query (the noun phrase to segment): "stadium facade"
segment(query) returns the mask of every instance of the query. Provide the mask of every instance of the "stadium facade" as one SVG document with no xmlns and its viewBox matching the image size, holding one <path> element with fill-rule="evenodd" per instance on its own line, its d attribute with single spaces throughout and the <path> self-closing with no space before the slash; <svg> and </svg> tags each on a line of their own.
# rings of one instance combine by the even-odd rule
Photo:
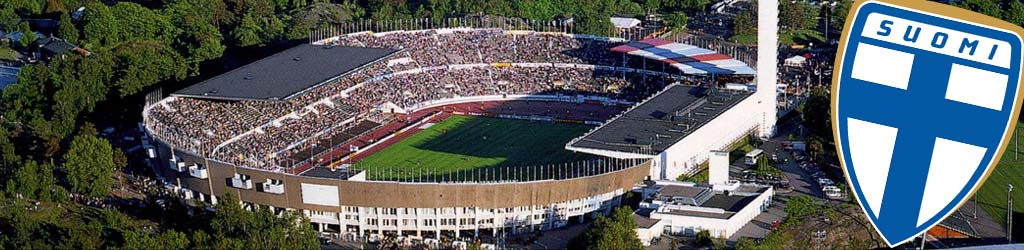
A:
<svg viewBox="0 0 1024 250">
<path fill-rule="evenodd" d="M 608 212 L 620 203 L 624 194 L 646 179 L 669 179 L 689 171 L 712 150 L 722 149 L 732 141 L 752 133 L 767 137 L 773 131 L 776 88 L 773 82 L 758 80 L 757 92 L 747 93 L 675 84 L 636 104 L 628 111 L 584 136 L 596 136 L 616 124 L 627 121 L 629 113 L 663 101 L 707 116 L 694 122 L 685 135 L 659 146 L 650 143 L 642 150 L 568 144 L 565 148 L 620 160 L 618 167 L 589 166 L 589 170 L 570 178 L 556 178 L 522 181 L 447 181 L 425 182 L 383 181 L 368 178 L 365 171 L 320 163 L 311 156 L 309 161 L 289 162 L 285 168 L 264 166 L 280 163 L 272 160 L 287 149 L 264 154 L 217 154 L 246 146 L 239 143 L 248 137 L 265 136 L 285 141 L 289 147 L 308 141 L 308 137 L 297 139 L 270 132 L 306 116 L 326 116 L 320 108 L 329 107 L 341 110 L 337 123 L 353 123 L 376 116 L 349 111 L 340 101 L 358 99 L 358 89 L 401 72 L 427 72 L 439 68 L 419 65 L 412 69 L 391 72 L 385 77 L 373 75 L 324 99 L 305 101 L 304 96 L 316 94 L 327 82 L 361 74 L 359 70 L 372 68 L 371 64 L 400 63 L 409 57 L 396 58 L 396 50 L 375 51 L 380 57 L 363 57 L 359 63 L 348 63 L 335 77 L 307 73 L 297 87 L 262 92 L 237 86 L 269 86 L 294 79 L 274 72 L 304 72 L 312 67 L 304 63 L 316 59 L 315 48 L 330 50 L 345 37 L 360 36 L 371 40 L 386 36 L 407 36 L 425 31 L 398 31 L 383 33 L 364 32 L 328 38 L 292 52 L 303 53 L 300 57 L 287 51 L 264 60 L 281 61 L 281 66 L 241 67 L 252 72 L 231 72 L 170 96 L 150 98 L 144 112 L 144 125 L 156 144 L 157 172 L 163 181 L 186 198 L 216 204 L 217 197 L 230 194 L 239 197 L 245 206 L 269 206 L 276 211 L 299 210 L 321 231 L 348 237 L 371 237 L 389 234 L 429 237 L 498 234 L 550 229 Z M 209 110 L 227 106 L 255 110 L 268 109 L 262 102 L 310 102 L 306 106 L 254 128 L 245 128 L 237 135 L 221 136 L 208 125 L 210 121 L 188 117 L 194 113 L 181 111 L 195 105 L 186 101 L 194 98 L 217 100 Z M 406 113 L 453 104 L 487 101 L 512 101 L 531 98 L 578 103 L 593 102 L 608 105 L 619 100 L 582 94 L 547 93 L 543 90 L 530 90 L 538 93 L 523 93 L 467 96 L 433 99 L 407 104 L 391 102 L 373 108 L 378 113 L 384 113 L 381 107 L 399 107 Z M 631 69 L 625 64 L 617 66 L 564 63 L 510 62 L 489 63 L 479 62 L 458 67 L 556 67 L 620 72 L 625 79 L 626 72 L 647 77 L 667 74 L 648 69 Z M 546 32 L 500 31 L 501 36 L 516 36 L 520 39 L 558 36 L 592 46 L 591 40 L 606 43 L 625 43 L 619 39 Z M 466 28 L 431 32 L 436 37 L 442 34 L 477 32 Z M 674 102 L 667 94 L 695 95 L 684 103 Z M 221 104 L 223 100 L 246 100 L 245 96 L 256 96 L 260 100 Z M 371 144 L 361 147 L 349 146 L 353 153 L 375 146 Z M 394 48 L 413 56 L 415 48 Z M 167 117 L 173 112 L 186 113 L 183 118 Z M 774 72 L 757 76 L 774 79 Z M 238 121 L 223 122 L 230 128 Z M 657 132 L 641 131 L 655 137 Z M 710 65 L 714 62 L 696 62 Z"/>
</svg>

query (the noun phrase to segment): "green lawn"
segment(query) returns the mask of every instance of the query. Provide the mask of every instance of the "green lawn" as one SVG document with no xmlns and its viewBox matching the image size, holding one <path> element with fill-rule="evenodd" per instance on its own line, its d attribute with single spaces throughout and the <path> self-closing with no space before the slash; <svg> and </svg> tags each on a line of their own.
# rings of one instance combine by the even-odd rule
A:
<svg viewBox="0 0 1024 250">
<path fill-rule="evenodd" d="M 565 150 L 564 145 L 570 140 L 583 134 L 593 127 L 585 125 L 505 119 L 461 116 L 453 116 L 386 148 L 357 163 L 356 168 L 367 170 L 368 179 L 391 179 L 414 180 L 418 177 L 437 179 L 493 179 L 489 177 L 481 177 L 484 173 L 505 172 L 514 173 L 524 167 L 531 166 L 536 170 L 531 176 L 548 176 L 540 166 L 593 159 L 588 155 Z M 520 171 L 519 176 L 528 175 Z"/>
<path fill-rule="evenodd" d="M 6 60 L 13 61 L 17 60 L 16 53 L 13 49 L 5 47 L 0 47 L 0 60 Z"/>
<path fill-rule="evenodd" d="M 976 194 L 979 208 L 980 207 L 997 221 L 1005 226 L 1006 222 L 1007 192 L 1007 184 L 1013 184 L 1014 188 L 1012 194 L 1013 198 L 1014 224 L 1014 239 L 1020 239 L 1024 232 L 1020 225 L 1024 220 L 1024 148 L 1019 152 L 1016 151 L 1013 140 L 1011 140 L 999 164 Z M 1024 133 L 1024 124 L 1018 125 L 1018 129 Z M 1014 153 L 1019 153 L 1019 160 L 1014 160 Z M 963 206 L 970 206 L 974 204 L 968 203 Z M 1020 146 L 1024 147 L 1024 141 L 1022 141 Z"/>
</svg>

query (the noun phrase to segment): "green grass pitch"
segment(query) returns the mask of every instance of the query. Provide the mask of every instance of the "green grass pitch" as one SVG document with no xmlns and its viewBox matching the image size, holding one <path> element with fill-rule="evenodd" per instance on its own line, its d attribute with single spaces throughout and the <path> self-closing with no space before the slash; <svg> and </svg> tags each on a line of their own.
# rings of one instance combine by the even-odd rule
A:
<svg viewBox="0 0 1024 250">
<path fill-rule="evenodd" d="M 1015 187 L 1012 192 L 1014 217 L 1014 239 L 1024 235 L 1024 224 L 1020 224 L 1024 221 L 1024 148 L 1023 148 L 1018 152 L 1015 146 L 1015 142 L 1012 137 L 1002 157 L 1000 162 L 992 173 L 975 195 L 979 207 L 987 213 L 995 220 L 1005 227 L 1007 215 L 1007 184 L 1011 184 Z M 969 202 L 963 205 L 968 207 L 966 211 L 971 211 L 973 204 Z M 1018 126 L 1019 131 L 1024 132 L 1024 123 Z M 1021 141 L 1019 146 L 1024 147 L 1024 140 Z M 1018 154 L 1018 160 L 1015 160 L 1015 154 Z"/>
<path fill-rule="evenodd" d="M 407 180 L 429 176 L 446 179 L 452 174 L 460 173 L 472 176 L 486 168 L 512 168 L 535 167 L 536 173 L 544 172 L 540 166 L 592 159 L 592 156 L 565 150 L 564 145 L 573 138 L 580 136 L 593 127 L 588 125 L 492 118 L 461 116 L 452 116 L 390 146 L 356 163 L 354 167 L 366 170 L 368 180 L 393 179 Z M 506 170 L 492 170 L 498 172 Z"/>
</svg>

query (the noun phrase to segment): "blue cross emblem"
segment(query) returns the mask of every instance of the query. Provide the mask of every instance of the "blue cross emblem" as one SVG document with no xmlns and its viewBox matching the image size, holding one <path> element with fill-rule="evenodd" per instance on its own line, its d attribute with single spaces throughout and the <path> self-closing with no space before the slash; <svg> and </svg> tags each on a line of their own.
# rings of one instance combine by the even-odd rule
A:
<svg viewBox="0 0 1024 250">
<path fill-rule="evenodd" d="M 941 221 L 965 201 L 995 164 L 1016 122 L 1019 105 L 1022 42 L 1018 30 L 1008 30 L 980 23 L 977 19 L 992 22 L 978 15 L 935 3 L 916 3 L 909 7 L 886 1 L 867 1 L 853 7 L 837 59 L 839 74 L 835 76 L 833 90 L 833 123 L 837 133 L 836 143 L 847 178 L 866 214 L 887 243 L 894 246 L 912 239 Z M 923 6 L 930 12 L 915 10 Z"/>
</svg>

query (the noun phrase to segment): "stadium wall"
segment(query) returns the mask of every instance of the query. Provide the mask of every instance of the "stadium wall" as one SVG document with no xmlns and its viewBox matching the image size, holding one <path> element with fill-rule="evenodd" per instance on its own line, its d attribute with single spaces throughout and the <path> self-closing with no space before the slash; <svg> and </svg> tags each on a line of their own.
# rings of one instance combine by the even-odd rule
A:
<svg viewBox="0 0 1024 250">
<path fill-rule="evenodd" d="M 245 202 L 282 208 L 340 212 L 343 206 L 397 208 L 437 208 L 452 207 L 505 208 L 527 206 L 542 206 L 604 194 L 629 191 L 649 173 L 650 166 L 649 162 L 615 172 L 566 180 L 549 180 L 526 182 L 486 183 L 414 183 L 371 181 L 357 181 L 311 177 L 239 167 L 172 149 L 165 143 L 157 141 L 160 162 L 156 170 L 165 180 L 181 188 L 186 197 L 198 198 L 208 202 L 217 202 L 215 197 L 231 193 Z M 328 206 L 303 203 L 302 183 L 337 187 L 339 206 Z M 176 156 L 188 166 L 199 164 L 208 170 L 208 178 L 202 179 L 191 176 L 188 171 L 180 172 L 172 169 L 171 156 Z M 268 179 L 284 181 L 284 194 L 273 194 L 259 191 L 259 185 Z M 236 173 L 250 177 L 254 186 L 250 189 L 231 187 L 231 179 Z"/>
<path fill-rule="evenodd" d="M 709 122 L 653 158 L 651 162 L 650 174 L 653 179 L 666 179 L 673 180 L 684 174 L 696 170 L 697 165 L 708 159 L 712 150 L 722 150 L 732 143 L 760 127 L 762 118 L 758 113 L 763 106 L 760 99 L 752 96 L 745 99 Z"/>
</svg>

